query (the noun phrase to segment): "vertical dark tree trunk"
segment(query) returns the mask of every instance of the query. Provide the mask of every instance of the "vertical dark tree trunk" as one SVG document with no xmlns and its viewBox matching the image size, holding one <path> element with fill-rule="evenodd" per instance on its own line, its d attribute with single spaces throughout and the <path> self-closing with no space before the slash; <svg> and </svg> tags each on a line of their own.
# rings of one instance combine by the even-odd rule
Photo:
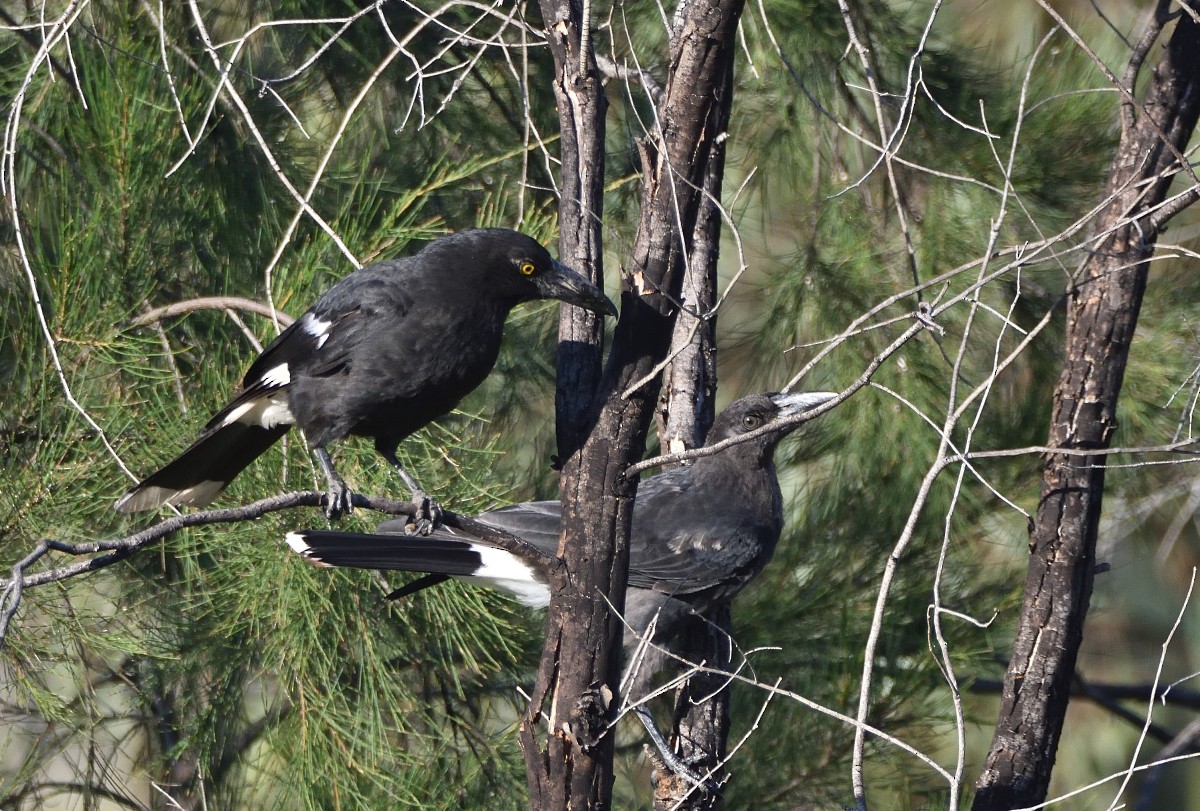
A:
<svg viewBox="0 0 1200 811">
<path fill-rule="evenodd" d="M 659 436 L 662 449 L 674 452 L 699 446 L 715 419 L 717 348 L 715 338 L 716 323 L 717 275 L 722 217 L 719 207 L 723 183 L 726 139 L 719 137 L 712 141 L 683 289 L 683 312 L 676 321 L 659 410 Z M 702 774 L 716 769 L 724 755 L 729 726 L 729 690 L 724 677 L 699 673 L 688 680 L 677 696 L 672 733 L 681 756 Z M 731 616 L 728 606 L 721 606 L 705 618 L 696 617 L 678 643 L 678 653 L 690 661 L 704 662 L 720 670 L 730 663 Z M 695 791 L 683 781 L 660 775 L 655 790 L 655 810 L 697 811 L 718 807 L 721 795 Z M 730 60 L 721 88 L 717 113 L 719 133 L 727 132 L 733 96 L 733 64 Z"/>
<path fill-rule="evenodd" d="M 1068 299 L 1065 362 L 1055 391 L 1048 447 L 1091 450 L 1108 448 L 1116 422 L 1116 407 L 1156 238 L 1170 212 L 1160 208 L 1200 114 L 1200 26 L 1192 16 L 1200 4 L 1191 2 L 1176 14 L 1176 29 L 1151 80 L 1140 110 L 1128 101 L 1124 105 L 1122 134 L 1105 192 L 1110 202 L 1098 218 L 1092 250 L 1078 273 Z M 1031 551 L 1021 617 L 1003 687 L 999 719 L 974 802 L 975 811 L 1035 805 L 1045 798 L 1062 726 L 1093 581 L 1096 537 L 1104 485 L 1104 456 L 1081 457 L 1050 454 L 1045 459 L 1040 503 L 1030 537 Z M 1170 3 L 1159 2 L 1158 26 L 1165 22 Z"/>
<path fill-rule="evenodd" d="M 719 137 L 711 141 L 690 252 L 682 288 L 683 313 L 676 320 L 659 408 L 659 439 L 665 453 L 694 448 L 701 443 L 715 417 L 717 348 L 715 339 L 716 317 L 713 309 L 716 304 L 722 216 L 719 208 L 724 176 L 726 138 Z M 731 59 L 717 94 L 716 124 L 722 136 L 727 133 L 733 93 L 733 64 Z"/>
<path fill-rule="evenodd" d="M 712 140 L 719 134 L 716 98 L 734 54 L 734 35 L 744 0 L 685 0 L 676 11 L 666 85 L 658 110 L 662 128 L 641 142 L 644 172 L 638 230 L 623 287 L 621 314 L 593 408 L 584 421 L 560 408 L 558 418 L 576 425 L 581 443 L 561 447 L 563 519 L 557 566 L 551 572 L 552 601 L 547 622 L 546 647 L 521 735 L 533 809 L 605 808 L 611 801 L 613 735 L 607 731 L 616 705 L 618 681 L 617 652 L 620 627 L 609 608 L 623 609 L 630 517 L 637 482 L 624 479 L 623 470 L 641 456 L 659 392 L 658 368 L 667 355 L 682 282 L 683 257 L 689 252 Z M 545 0 L 542 13 L 556 60 L 556 82 L 572 86 L 580 69 L 579 48 L 562 44 L 581 41 L 582 10 L 570 3 Z M 564 129 L 577 125 L 560 99 L 560 117 Z M 565 381 L 581 379 L 575 370 L 561 369 Z M 590 57 L 583 68 L 596 80 Z M 561 395 L 558 402 L 564 407 L 571 395 Z M 565 157 L 564 172 L 575 170 Z M 598 191 L 580 190 L 581 199 Z M 591 183 L 602 182 L 593 170 Z"/>
<path fill-rule="evenodd" d="M 542 0 L 541 8 L 555 65 L 554 93 L 559 114 L 561 167 L 559 217 L 559 258 L 599 285 L 603 284 L 602 226 L 605 158 L 605 124 L 608 102 L 597 71 L 591 42 L 580 41 L 584 28 L 580 3 Z M 566 459 L 578 449 L 586 435 L 590 409 L 600 377 L 602 357 L 601 349 L 603 322 L 594 314 L 580 308 L 562 308 L 559 333 L 556 434 L 559 453 Z"/>
<path fill-rule="evenodd" d="M 678 692 L 673 722 L 673 734 L 680 756 L 702 775 L 714 771 L 714 779 L 721 776 L 716 770 L 725 755 L 730 722 L 729 713 L 730 692 L 727 678 L 718 674 L 700 673 L 692 676 Z M 678 654 L 689 661 L 702 662 L 717 670 L 728 671 L 731 660 L 731 611 L 727 604 L 714 608 L 707 617 L 695 617 L 677 643 Z M 669 774 L 658 774 L 654 794 L 654 811 L 710 811 L 721 806 L 723 795 L 697 790 L 684 780 Z"/>
<path fill-rule="evenodd" d="M 611 791 L 611 740 L 594 741 L 609 712 L 591 685 L 610 681 L 611 630 L 603 621 L 597 622 L 594 607 L 576 591 L 568 600 L 556 600 L 548 619 L 548 635 L 534 696 L 520 730 L 532 809 L 566 808 L 578 796 L 580 808 L 606 806 Z M 574 0 L 540 0 L 548 43 L 556 66 L 553 84 L 560 125 L 560 160 L 559 258 L 602 285 L 602 204 L 603 204 L 606 98 L 596 66 L 591 41 L 583 37 L 586 26 L 582 4 Z M 557 359 L 556 429 L 558 452 L 565 471 L 574 466 L 578 477 L 579 455 L 593 417 L 592 404 L 600 381 L 602 328 L 595 316 L 578 308 L 562 308 Z M 571 712 L 558 712 L 555 702 L 560 652 L 564 645 L 571 659 L 567 668 L 577 676 L 594 671 L 604 677 L 575 691 Z M 612 584 L 603 572 L 589 569 L 586 561 L 576 571 L 581 581 L 609 591 Z M 555 588 L 561 590 L 571 561 L 564 559 L 560 542 L 560 564 Z M 578 501 L 567 496 L 567 474 L 564 472 L 562 498 L 567 508 Z M 540 723 L 548 724 L 545 743 L 539 740 Z M 612 544 L 612 530 L 600 542 Z M 564 644 L 564 624 L 569 635 Z"/>
</svg>

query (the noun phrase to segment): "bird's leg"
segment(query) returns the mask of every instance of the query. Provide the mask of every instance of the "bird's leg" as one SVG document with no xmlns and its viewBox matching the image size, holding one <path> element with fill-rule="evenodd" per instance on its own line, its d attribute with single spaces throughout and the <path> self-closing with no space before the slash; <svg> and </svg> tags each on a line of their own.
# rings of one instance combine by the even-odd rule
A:
<svg viewBox="0 0 1200 811">
<path fill-rule="evenodd" d="M 672 750 L 649 710 L 644 706 L 637 706 L 633 711 L 646 730 L 649 737 L 657 750 L 662 762 L 673 774 L 705 792 L 711 794 L 719 793 L 719 787 L 715 780 L 698 774 L 682 759 Z"/>
<path fill-rule="evenodd" d="M 441 523 L 442 517 L 442 510 L 435 500 L 426 493 L 411 474 L 405 469 L 396 456 L 395 451 L 382 449 L 377 446 L 377 450 L 395 469 L 403 481 L 411 489 L 414 508 L 414 512 L 411 522 L 406 525 L 406 530 L 411 534 L 428 535 L 437 524 Z"/>
<path fill-rule="evenodd" d="M 327 451 L 323 448 L 314 448 L 314 454 L 327 481 L 327 487 L 323 502 L 323 507 L 326 517 L 330 520 L 336 520 L 344 514 L 352 513 L 352 492 L 335 470 L 331 459 Z"/>
</svg>

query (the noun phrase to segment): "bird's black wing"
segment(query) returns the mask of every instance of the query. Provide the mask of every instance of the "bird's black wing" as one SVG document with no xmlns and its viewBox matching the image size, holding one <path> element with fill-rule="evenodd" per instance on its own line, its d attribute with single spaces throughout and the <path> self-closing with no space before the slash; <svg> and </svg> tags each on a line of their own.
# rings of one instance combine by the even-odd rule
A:
<svg viewBox="0 0 1200 811">
<path fill-rule="evenodd" d="M 759 571 L 773 552 L 780 531 L 773 516 L 760 510 L 749 509 L 741 500 L 728 498 L 695 480 L 689 468 L 678 468 L 648 479 L 640 485 L 635 508 L 630 549 L 629 585 L 680 596 L 716 589 L 736 591 Z"/>
<path fill-rule="evenodd" d="M 735 591 L 762 568 L 773 547 L 757 528 L 717 522 L 703 528 L 678 528 L 668 534 L 655 537 L 651 543 L 639 544 L 632 549 L 628 582 L 631 587 L 647 588 L 674 595 L 685 595 L 717 588 L 729 588 Z"/>
<path fill-rule="evenodd" d="M 646 479 L 639 485 L 630 549 L 629 586 L 672 594 L 685 595 L 721 587 L 738 588 L 761 568 L 775 546 L 769 521 L 758 519 L 741 504 L 727 504 L 696 484 L 688 468 L 678 468 Z M 520 537 L 547 555 L 556 554 L 561 526 L 562 506 L 557 500 L 519 504 L 479 515 L 476 520 Z"/>
<path fill-rule="evenodd" d="M 361 339 L 361 331 L 372 323 L 374 317 L 383 315 L 387 326 L 393 328 L 397 320 L 403 318 L 414 305 L 415 295 L 405 288 L 421 281 L 410 270 L 414 266 L 408 258 L 377 263 L 355 271 L 334 284 L 320 299 L 267 346 L 247 371 L 242 386 L 247 389 L 276 381 L 299 373 L 311 376 L 328 375 L 338 370 Z"/>
<path fill-rule="evenodd" d="M 476 518 L 480 523 L 507 532 L 524 540 L 544 554 L 552 556 L 556 554 L 561 530 L 562 505 L 557 501 L 542 501 L 518 504 L 481 514 Z"/>
<path fill-rule="evenodd" d="M 334 372 L 345 363 L 349 348 L 355 345 L 356 337 L 364 322 L 362 307 L 341 296 L 332 298 L 328 294 L 288 327 L 262 352 L 247 371 L 243 379 L 243 392 L 267 388 L 287 386 L 296 374 L 319 375 Z"/>
<path fill-rule="evenodd" d="M 725 586 L 739 587 L 757 572 L 775 547 L 770 528 L 739 504 L 729 504 L 698 487 L 689 468 L 677 468 L 649 478 L 640 483 L 636 502 L 630 550 L 629 586 L 683 595 Z M 561 527 L 562 506 L 557 500 L 517 504 L 476 516 L 480 522 L 518 536 L 546 554 L 556 555 Z"/>
<path fill-rule="evenodd" d="M 281 404 L 287 401 L 284 394 L 297 373 L 316 374 L 323 370 L 335 370 L 346 362 L 346 348 L 352 344 L 361 323 L 358 309 L 350 307 L 330 312 L 328 307 L 320 308 L 324 299 L 297 319 L 269 344 L 250 366 L 243 378 L 241 391 L 207 423 L 202 432 L 202 437 L 234 422 L 260 422 L 253 409 L 274 399 Z M 292 416 L 288 414 L 285 421 L 290 424 Z"/>
</svg>

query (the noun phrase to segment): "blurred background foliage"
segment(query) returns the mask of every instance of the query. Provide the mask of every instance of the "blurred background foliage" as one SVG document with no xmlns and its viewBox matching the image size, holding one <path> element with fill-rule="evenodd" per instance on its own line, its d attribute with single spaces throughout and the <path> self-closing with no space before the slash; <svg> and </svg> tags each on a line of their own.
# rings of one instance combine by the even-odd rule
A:
<svg viewBox="0 0 1200 811">
<path fill-rule="evenodd" d="M 0 98 L 23 99 L 14 163 L 21 235 L 56 356 L 39 322 L 6 197 L 0 230 L 0 562 L 8 568 L 43 537 L 72 541 L 119 536 L 144 525 L 110 509 L 128 482 L 176 453 L 224 400 L 274 324 L 253 314 L 207 309 L 137 328 L 131 321 L 153 307 L 206 295 L 246 296 L 296 316 L 353 264 L 308 216 L 287 236 L 297 206 L 271 162 L 300 190 L 325 166 L 310 202 L 360 262 L 400 254 L 443 232 L 482 224 L 517 227 L 554 244 L 556 126 L 546 53 L 505 20 L 541 25 L 536 6 L 496 7 L 389 2 L 343 26 L 355 5 L 287 0 L 268 6 L 213 2 L 199 12 L 225 58 L 257 23 L 306 19 L 304 24 L 257 28 L 227 70 L 254 126 L 225 97 L 190 8 L 88 4 L 49 65 L 27 76 L 40 39 L 37 28 L 0 30 Z M 166 808 L 168 794 L 185 808 L 523 808 L 526 789 L 514 728 L 537 654 L 541 619 L 488 592 L 452 583 L 392 605 L 380 599 L 396 583 L 372 573 L 312 570 L 283 547 L 286 531 L 323 520 L 313 511 L 184 532 L 104 572 L 25 592 L 0 659 L 0 808 Z M 1097 204 L 1117 126 L 1117 99 L 1099 70 L 1060 32 L 1038 48 L 1053 22 L 1034 2 L 947 2 L 930 33 L 892 187 L 868 145 L 879 125 L 835 3 L 800 0 L 745 9 L 724 201 L 737 231 L 724 234 L 719 366 L 721 400 L 781 386 L 851 320 L 888 297 L 986 255 L 994 222 L 1000 249 L 1052 237 Z M 882 366 L 869 388 L 780 450 L 790 519 L 776 560 L 734 605 L 735 634 L 757 677 L 853 715 L 878 577 L 934 456 L 944 413 L 954 356 L 969 326 L 964 304 Z M 1037 502 L 1039 457 L 982 460 L 957 494 L 952 470 L 935 483 L 888 604 L 870 722 L 953 764 L 951 696 L 930 653 L 927 618 L 938 557 L 947 540 L 941 603 L 991 625 L 946 622 L 968 718 L 967 785 L 973 781 L 997 708 L 985 685 L 1000 676 L 1024 577 L 1026 517 Z M 1113 469 L 1101 552 L 1113 569 L 1098 579 L 1079 676 L 1091 682 L 1149 683 L 1200 551 L 1198 491 L 1187 464 Z M 406 464 L 453 511 L 557 495 L 551 466 L 556 305 L 534 305 L 515 312 L 497 372 L 455 415 L 403 443 Z M 1077 257 L 1031 262 L 981 289 L 960 375 L 967 392 L 1049 312 L 1052 324 L 998 378 L 979 412 L 972 448 L 1023 447 L 1044 442 L 1062 318 L 1052 312 Z M 1155 264 L 1125 387 L 1117 445 L 1156 445 L 1189 433 L 1197 342 L 1197 278 L 1188 260 Z M 833 808 L 848 802 L 851 728 L 777 697 L 733 760 L 727 808 Z M 653 112 L 644 87 L 611 80 L 605 226 L 612 293 L 637 220 L 637 142 Z M 1053 790 L 1073 789 L 1127 765 L 1139 729 L 1108 711 L 1077 701 L 1069 718 Z M 884 92 L 902 92 L 931 3 L 850 2 Z M 651 3 L 594 7 L 597 51 L 663 79 L 667 60 L 661 11 Z M 944 807 L 945 783 L 910 756 L 872 742 L 867 780 L 879 808 Z M 908 324 L 919 301 L 907 295 L 834 351 L 801 386 L 841 389 Z M 1117 74 L 1150 5 L 1055 3 Z M 242 474 L 219 503 L 232 504 L 318 482 L 299 436 Z M 634 729 L 621 736 L 617 807 L 647 807 L 649 768 Z M 366 492 L 396 492 L 396 483 L 368 448 L 349 441 L 335 450 L 347 479 Z M 1196 611 L 1188 611 L 1165 657 L 1166 681 L 1197 672 Z M 767 695 L 737 686 L 732 743 L 748 732 Z M 1194 766 L 1172 767 L 1158 796 L 1196 796 Z M 976 278 L 973 269 L 921 294 L 926 301 L 957 294 Z M 34 3 L 5 10 L 7 26 L 37 22 L 42 11 Z M 1170 732 L 1191 720 L 1184 709 L 1158 708 L 1154 719 Z M 1173 243 L 1195 243 L 1194 216 L 1172 226 Z M 1016 139 L 1004 220 L 999 193 Z M 377 70 L 402 37 L 408 53 Z M 371 527 L 376 517 L 357 513 L 344 527 Z M 1094 793 L 1058 807 L 1092 807 Z M 894 128 L 899 99 L 882 108 Z M 1138 777 L 1125 799 L 1145 797 Z"/>
</svg>

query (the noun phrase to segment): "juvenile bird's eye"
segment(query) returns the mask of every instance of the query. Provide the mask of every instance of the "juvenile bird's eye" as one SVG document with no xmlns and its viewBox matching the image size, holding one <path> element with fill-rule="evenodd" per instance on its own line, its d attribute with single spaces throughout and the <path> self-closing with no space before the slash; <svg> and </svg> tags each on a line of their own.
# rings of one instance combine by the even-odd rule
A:
<svg viewBox="0 0 1200 811">
<path fill-rule="evenodd" d="M 536 269 L 535 265 L 530 262 L 523 262 L 519 267 L 520 273 L 525 276 L 529 276 L 533 275 Z"/>
<path fill-rule="evenodd" d="M 760 426 L 762 421 L 758 415 L 753 414 L 749 414 L 743 417 L 742 422 L 743 427 L 748 430 L 752 430 Z"/>
</svg>

